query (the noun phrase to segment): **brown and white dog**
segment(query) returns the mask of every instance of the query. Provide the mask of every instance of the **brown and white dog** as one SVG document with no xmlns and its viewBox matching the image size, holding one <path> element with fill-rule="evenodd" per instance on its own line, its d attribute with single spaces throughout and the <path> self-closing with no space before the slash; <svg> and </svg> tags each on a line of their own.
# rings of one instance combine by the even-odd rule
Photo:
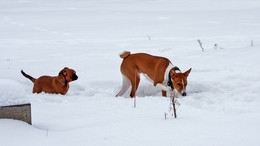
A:
<svg viewBox="0 0 260 146">
<path fill-rule="evenodd" d="M 191 71 L 191 68 L 185 72 L 184 73 L 180 72 L 179 68 L 173 66 L 169 59 L 163 57 L 155 56 L 149 54 L 141 53 L 132 54 L 128 51 L 126 51 L 122 53 L 121 52 L 120 56 L 123 60 L 121 64 L 121 71 L 123 78 L 123 83 L 122 88 L 118 94 L 115 96 L 121 96 L 127 91 L 131 84 L 132 87 L 130 95 L 130 97 L 135 97 L 136 91 L 138 87 L 140 80 L 140 73 L 144 74 L 148 79 L 152 81 L 154 85 L 162 90 L 162 96 L 166 96 L 166 92 L 170 92 L 174 89 L 176 89 L 178 93 L 182 95 L 182 96 L 186 96 L 187 77 Z"/>
<path fill-rule="evenodd" d="M 59 76 L 42 76 L 37 79 L 34 78 L 27 74 L 22 70 L 21 71 L 22 75 L 29 79 L 34 83 L 33 92 L 34 93 L 40 93 L 42 92 L 54 94 L 60 94 L 65 95 L 67 92 L 69 88 L 69 82 L 71 82 L 78 79 L 78 76 L 77 76 L 75 71 L 74 70 L 67 67 L 66 67 L 60 71 L 58 75 Z"/>
</svg>

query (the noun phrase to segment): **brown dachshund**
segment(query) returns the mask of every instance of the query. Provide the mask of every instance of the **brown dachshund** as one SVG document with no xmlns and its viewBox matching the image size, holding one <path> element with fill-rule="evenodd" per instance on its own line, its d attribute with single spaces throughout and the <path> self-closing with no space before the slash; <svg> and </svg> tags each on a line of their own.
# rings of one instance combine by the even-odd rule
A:
<svg viewBox="0 0 260 146">
<path fill-rule="evenodd" d="M 78 79 L 78 76 L 77 76 L 75 71 L 74 70 L 67 67 L 66 67 L 60 71 L 58 75 L 59 76 L 42 76 L 37 79 L 34 78 L 27 74 L 22 70 L 21 71 L 22 75 L 29 79 L 34 83 L 33 92 L 34 93 L 40 93 L 42 92 L 54 94 L 60 94 L 65 95 L 67 92 L 69 88 L 69 83 Z"/>
</svg>

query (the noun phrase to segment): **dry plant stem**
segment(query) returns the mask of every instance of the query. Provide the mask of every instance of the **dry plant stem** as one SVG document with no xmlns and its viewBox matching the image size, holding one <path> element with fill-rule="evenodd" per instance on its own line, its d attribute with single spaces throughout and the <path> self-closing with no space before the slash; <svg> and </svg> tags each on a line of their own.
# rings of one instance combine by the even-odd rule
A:
<svg viewBox="0 0 260 146">
<path fill-rule="evenodd" d="M 171 91 L 171 97 L 173 108 L 173 113 L 175 118 L 177 118 L 176 110 L 175 105 L 175 95 L 174 91 Z"/>
<path fill-rule="evenodd" d="M 203 46 L 202 48 L 202 43 L 199 39 L 198 42 L 202 50 L 203 52 L 204 50 Z"/>
</svg>

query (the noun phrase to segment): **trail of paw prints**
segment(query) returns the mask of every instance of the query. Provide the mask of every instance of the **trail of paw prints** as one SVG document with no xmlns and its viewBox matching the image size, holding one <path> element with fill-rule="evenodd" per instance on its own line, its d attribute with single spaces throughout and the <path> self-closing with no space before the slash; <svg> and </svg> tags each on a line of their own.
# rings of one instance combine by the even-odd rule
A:
<svg viewBox="0 0 260 146">
<path fill-rule="evenodd" d="M 67 32 L 62 32 L 49 29 L 44 27 L 36 26 L 31 26 L 27 24 L 19 22 L 16 21 L 12 19 L 8 16 L 3 16 L 3 20 L 7 23 L 8 23 L 14 26 L 19 26 L 17 27 L 23 28 L 30 29 L 35 31 L 48 33 L 56 35 L 70 36 L 71 34 Z"/>
</svg>

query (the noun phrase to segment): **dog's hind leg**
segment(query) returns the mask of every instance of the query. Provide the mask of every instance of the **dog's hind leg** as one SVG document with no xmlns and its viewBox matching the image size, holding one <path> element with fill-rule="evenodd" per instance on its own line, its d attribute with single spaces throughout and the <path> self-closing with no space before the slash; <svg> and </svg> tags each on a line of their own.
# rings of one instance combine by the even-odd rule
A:
<svg viewBox="0 0 260 146">
<path fill-rule="evenodd" d="M 136 91 L 139 85 L 140 79 L 140 77 L 139 73 L 135 72 L 134 76 L 130 76 L 133 78 L 131 79 L 130 79 L 132 87 L 130 95 L 130 97 L 134 98 L 136 93 Z"/>
<path fill-rule="evenodd" d="M 118 94 L 117 93 L 116 98 L 118 96 L 122 96 L 129 88 L 131 84 L 128 78 L 124 75 L 122 75 L 123 79 L 122 87 Z"/>
</svg>

